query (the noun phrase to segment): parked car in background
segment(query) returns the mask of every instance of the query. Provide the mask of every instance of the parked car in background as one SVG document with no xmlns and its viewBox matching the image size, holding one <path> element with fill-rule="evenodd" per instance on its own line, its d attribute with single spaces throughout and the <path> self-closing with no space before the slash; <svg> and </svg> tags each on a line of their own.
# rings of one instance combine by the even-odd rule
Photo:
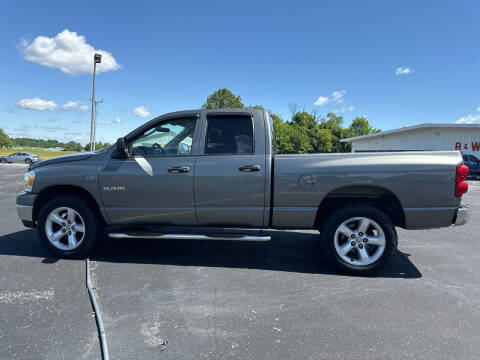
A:
<svg viewBox="0 0 480 360">
<path fill-rule="evenodd" d="M 470 178 L 471 177 L 479 177 L 480 175 L 480 160 L 476 157 L 474 155 L 468 154 L 462 154 L 463 156 L 464 163 L 469 169 Z"/>
<path fill-rule="evenodd" d="M 35 154 L 31 153 L 23 152 L 17 152 L 11 154 L 7 156 L 0 156 L 0 162 L 3 163 L 7 163 L 20 162 L 24 163 L 29 164 L 35 163 L 41 160 L 39 156 Z"/>
</svg>

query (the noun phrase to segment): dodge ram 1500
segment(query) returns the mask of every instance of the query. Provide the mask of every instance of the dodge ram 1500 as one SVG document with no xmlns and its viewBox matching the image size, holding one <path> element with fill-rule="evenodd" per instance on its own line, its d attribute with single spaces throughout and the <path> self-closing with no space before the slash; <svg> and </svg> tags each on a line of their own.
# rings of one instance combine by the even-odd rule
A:
<svg viewBox="0 0 480 360">
<path fill-rule="evenodd" d="M 17 209 L 24 226 L 37 227 L 40 240 L 58 256 L 74 258 L 84 257 L 105 234 L 112 238 L 162 238 L 262 240 L 271 239 L 264 229 L 316 229 L 329 260 L 341 270 L 355 274 L 369 274 L 385 263 L 397 246 L 396 227 L 411 229 L 437 228 L 464 224 L 469 220 L 470 210 L 461 205 L 461 196 L 469 189 L 465 179 L 469 173 L 459 152 L 338 153 L 330 154 L 276 154 L 273 122 L 267 111 L 258 109 L 213 109 L 175 112 L 155 118 L 118 140 L 116 144 L 102 151 L 73 154 L 31 164 L 25 176 L 25 191 L 17 196 Z"/>
</svg>

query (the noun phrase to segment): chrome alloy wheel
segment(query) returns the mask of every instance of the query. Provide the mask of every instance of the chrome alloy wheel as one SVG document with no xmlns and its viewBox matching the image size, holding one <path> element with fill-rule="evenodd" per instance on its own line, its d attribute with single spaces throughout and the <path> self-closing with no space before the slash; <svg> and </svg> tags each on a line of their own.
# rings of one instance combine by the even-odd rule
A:
<svg viewBox="0 0 480 360">
<path fill-rule="evenodd" d="M 347 263 L 357 266 L 366 266 L 375 262 L 381 257 L 385 250 L 386 244 L 386 240 L 384 232 L 380 225 L 371 219 L 364 217 L 355 217 L 347 220 L 340 224 L 335 233 L 334 243 L 337 254 Z"/>
<path fill-rule="evenodd" d="M 78 247 L 83 241 L 85 233 L 85 225 L 83 220 L 79 213 L 73 209 L 68 207 L 60 207 L 51 211 L 46 220 L 45 227 L 45 231 L 48 239 L 52 245 L 61 250 L 66 251 L 72 250 Z"/>
</svg>

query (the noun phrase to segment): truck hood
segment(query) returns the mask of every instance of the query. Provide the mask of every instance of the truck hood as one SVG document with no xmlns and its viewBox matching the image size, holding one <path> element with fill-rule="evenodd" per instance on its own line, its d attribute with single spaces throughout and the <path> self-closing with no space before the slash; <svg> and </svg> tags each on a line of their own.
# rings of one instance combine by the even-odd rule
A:
<svg viewBox="0 0 480 360">
<path fill-rule="evenodd" d="M 64 162 L 79 161 L 84 160 L 89 158 L 95 154 L 95 152 L 81 152 L 83 153 L 78 153 L 61 156 L 58 157 L 45 160 L 33 164 L 28 168 L 31 169 L 35 169 L 43 166 L 48 165 Z"/>
</svg>

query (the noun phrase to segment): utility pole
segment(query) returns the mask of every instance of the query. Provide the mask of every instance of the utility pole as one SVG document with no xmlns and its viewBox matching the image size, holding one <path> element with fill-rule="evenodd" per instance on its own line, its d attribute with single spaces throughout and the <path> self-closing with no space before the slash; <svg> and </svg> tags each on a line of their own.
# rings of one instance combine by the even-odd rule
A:
<svg viewBox="0 0 480 360">
<path fill-rule="evenodd" d="M 99 103 L 103 103 L 103 99 L 100 101 L 95 101 L 94 104 L 94 114 L 93 131 L 93 135 L 94 133 L 93 140 L 93 151 L 95 150 L 96 134 L 97 113 L 97 106 Z M 91 149 L 92 151 L 92 147 L 91 145 Z"/>
<path fill-rule="evenodd" d="M 96 65 L 97 63 L 101 63 L 101 59 L 102 55 L 100 54 L 95 53 L 94 56 L 94 60 L 93 81 L 92 102 L 91 119 L 91 126 L 90 147 L 90 151 L 94 151 L 95 149 L 95 132 L 96 112 L 95 91 L 95 85 Z"/>
</svg>

